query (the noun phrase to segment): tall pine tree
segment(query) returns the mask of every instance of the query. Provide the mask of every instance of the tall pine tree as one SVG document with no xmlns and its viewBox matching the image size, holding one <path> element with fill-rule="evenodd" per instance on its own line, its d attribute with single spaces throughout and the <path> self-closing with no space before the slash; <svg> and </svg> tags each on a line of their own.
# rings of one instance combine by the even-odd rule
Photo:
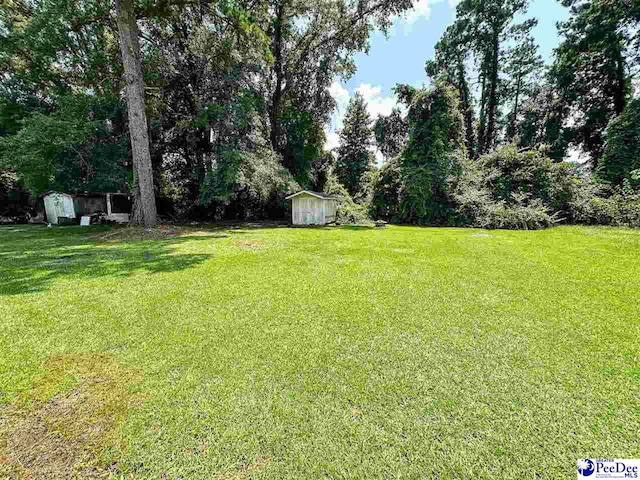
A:
<svg viewBox="0 0 640 480">
<path fill-rule="evenodd" d="M 372 120 L 367 110 L 366 102 L 361 94 L 357 93 L 349 102 L 344 119 L 344 126 L 340 133 L 340 144 L 335 172 L 339 180 L 346 188 L 350 195 L 355 196 L 361 191 L 361 179 L 364 173 L 373 167 L 373 157 L 371 150 L 373 132 L 372 127 Z"/>
<path fill-rule="evenodd" d="M 559 31 L 564 40 L 554 52 L 554 62 L 551 69 L 554 89 L 559 93 L 562 103 L 567 107 L 568 124 L 564 130 L 572 144 L 579 146 L 590 155 L 593 167 L 597 167 L 605 148 L 605 130 L 609 122 L 622 113 L 630 97 L 632 74 L 640 64 L 640 56 L 638 52 L 638 23 L 640 19 L 640 9 L 635 2 L 624 0 L 563 0 L 563 4 L 570 7 L 570 18 L 559 25 Z"/>
</svg>

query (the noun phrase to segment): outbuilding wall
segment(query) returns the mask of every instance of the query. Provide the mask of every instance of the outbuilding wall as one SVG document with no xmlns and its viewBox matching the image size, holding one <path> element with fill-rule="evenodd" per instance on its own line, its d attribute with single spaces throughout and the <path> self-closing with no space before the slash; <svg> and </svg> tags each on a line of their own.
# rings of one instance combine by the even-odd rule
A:
<svg viewBox="0 0 640 480">
<path fill-rule="evenodd" d="M 76 218 L 74 206 L 73 197 L 67 194 L 53 192 L 44 196 L 45 210 L 48 222 L 52 224 L 59 224 L 59 217 L 66 217 L 71 219 Z"/>
<path fill-rule="evenodd" d="M 325 205 L 326 201 L 308 194 L 303 194 L 292 198 L 292 223 L 295 225 L 322 225 L 326 224 L 325 215 Z"/>
</svg>

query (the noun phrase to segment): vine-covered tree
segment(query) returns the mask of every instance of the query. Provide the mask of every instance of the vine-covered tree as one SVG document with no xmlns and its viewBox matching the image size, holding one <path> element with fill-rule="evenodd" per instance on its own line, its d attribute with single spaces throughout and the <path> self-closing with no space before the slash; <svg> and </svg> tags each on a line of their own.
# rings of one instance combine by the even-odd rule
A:
<svg viewBox="0 0 640 480">
<path fill-rule="evenodd" d="M 467 71 L 467 62 L 471 53 L 468 47 L 472 42 L 471 31 L 468 17 L 460 17 L 448 28 L 436 45 L 434 58 L 426 62 L 425 71 L 436 82 L 441 75 L 443 80 L 449 82 L 458 89 L 460 100 L 460 109 L 463 115 L 465 126 L 465 139 L 467 150 L 472 155 L 476 152 L 476 120 L 473 97 Z"/>
<path fill-rule="evenodd" d="M 407 117 L 409 132 L 408 142 L 401 156 L 400 165 L 402 181 L 404 192 L 402 200 L 402 220 L 422 224 L 446 224 L 453 214 L 453 207 L 450 196 L 448 185 L 460 173 L 461 162 L 465 155 L 464 121 L 459 109 L 458 95 L 454 88 L 444 84 L 437 84 L 434 88 L 427 90 L 416 90 L 410 87 L 400 86 L 395 89 L 400 97 L 411 101 Z"/>
<path fill-rule="evenodd" d="M 628 103 L 621 115 L 609 123 L 606 132 L 606 145 L 602 159 L 599 164 L 597 174 L 599 178 L 614 185 L 622 186 L 625 180 L 635 186 L 640 186 L 640 99 L 635 99 Z"/>
<path fill-rule="evenodd" d="M 349 193 L 353 197 L 360 193 L 362 186 L 361 182 L 364 174 L 373 167 L 374 159 L 371 151 L 373 134 L 372 127 L 372 120 L 368 112 L 366 103 L 362 95 L 356 93 L 349 103 L 344 116 L 344 124 L 342 129 L 339 133 L 340 139 L 335 170 L 338 179 L 345 187 Z"/>
<path fill-rule="evenodd" d="M 379 115 L 374 124 L 374 133 L 377 147 L 387 162 L 391 159 L 399 154 L 406 143 L 408 131 L 407 123 L 398 107 L 394 107 L 388 116 Z"/>
</svg>

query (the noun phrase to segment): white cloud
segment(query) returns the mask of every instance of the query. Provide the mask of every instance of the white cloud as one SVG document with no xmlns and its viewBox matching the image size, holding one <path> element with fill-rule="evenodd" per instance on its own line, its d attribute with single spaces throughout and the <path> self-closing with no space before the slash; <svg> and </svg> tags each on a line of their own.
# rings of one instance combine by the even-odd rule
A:
<svg viewBox="0 0 640 480">
<path fill-rule="evenodd" d="M 397 100 L 395 95 L 389 96 L 382 96 L 381 93 L 382 90 L 380 86 L 373 86 L 369 84 L 361 84 L 354 90 L 362 95 L 367 105 L 369 113 L 374 120 L 380 115 L 388 116 L 397 104 Z"/>
<path fill-rule="evenodd" d="M 402 27 L 405 35 L 411 33 L 416 22 L 421 19 L 427 20 L 431 19 L 432 5 L 444 2 L 446 0 L 414 0 L 412 9 L 408 10 L 402 15 L 398 17 L 398 22 Z M 461 0 L 448 0 L 449 8 L 455 9 L 457 5 Z"/>
<path fill-rule="evenodd" d="M 429 0 L 418 0 L 413 3 L 413 8 L 406 13 L 405 14 L 403 19 L 404 21 L 405 32 L 411 31 L 413 25 L 418 19 L 423 18 L 427 20 L 431 17 L 431 8 L 429 4 Z"/>
</svg>

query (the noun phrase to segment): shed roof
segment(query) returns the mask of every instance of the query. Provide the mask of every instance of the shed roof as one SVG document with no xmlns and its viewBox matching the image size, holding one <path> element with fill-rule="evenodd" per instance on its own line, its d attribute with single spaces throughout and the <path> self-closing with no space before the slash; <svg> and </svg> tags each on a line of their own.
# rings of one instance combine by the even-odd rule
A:
<svg viewBox="0 0 640 480">
<path fill-rule="evenodd" d="M 43 198 L 50 195 L 63 195 L 71 197 L 73 197 L 73 195 L 64 192 L 52 190 L 50 190 L 48 191 L 43 193 L 39 196 Z"/>
<path fill-rule="evenodd" d="M 290 199 L 302 194 L 306 194 L 311 195 L 324 200 L 337 200 L 337 198 L 330 195 L 322 192 L 318 192 L 307 190 L 303 190 L 301 191 L 291 195 L 287 196 L 286 199 Z"/>
</svg>

